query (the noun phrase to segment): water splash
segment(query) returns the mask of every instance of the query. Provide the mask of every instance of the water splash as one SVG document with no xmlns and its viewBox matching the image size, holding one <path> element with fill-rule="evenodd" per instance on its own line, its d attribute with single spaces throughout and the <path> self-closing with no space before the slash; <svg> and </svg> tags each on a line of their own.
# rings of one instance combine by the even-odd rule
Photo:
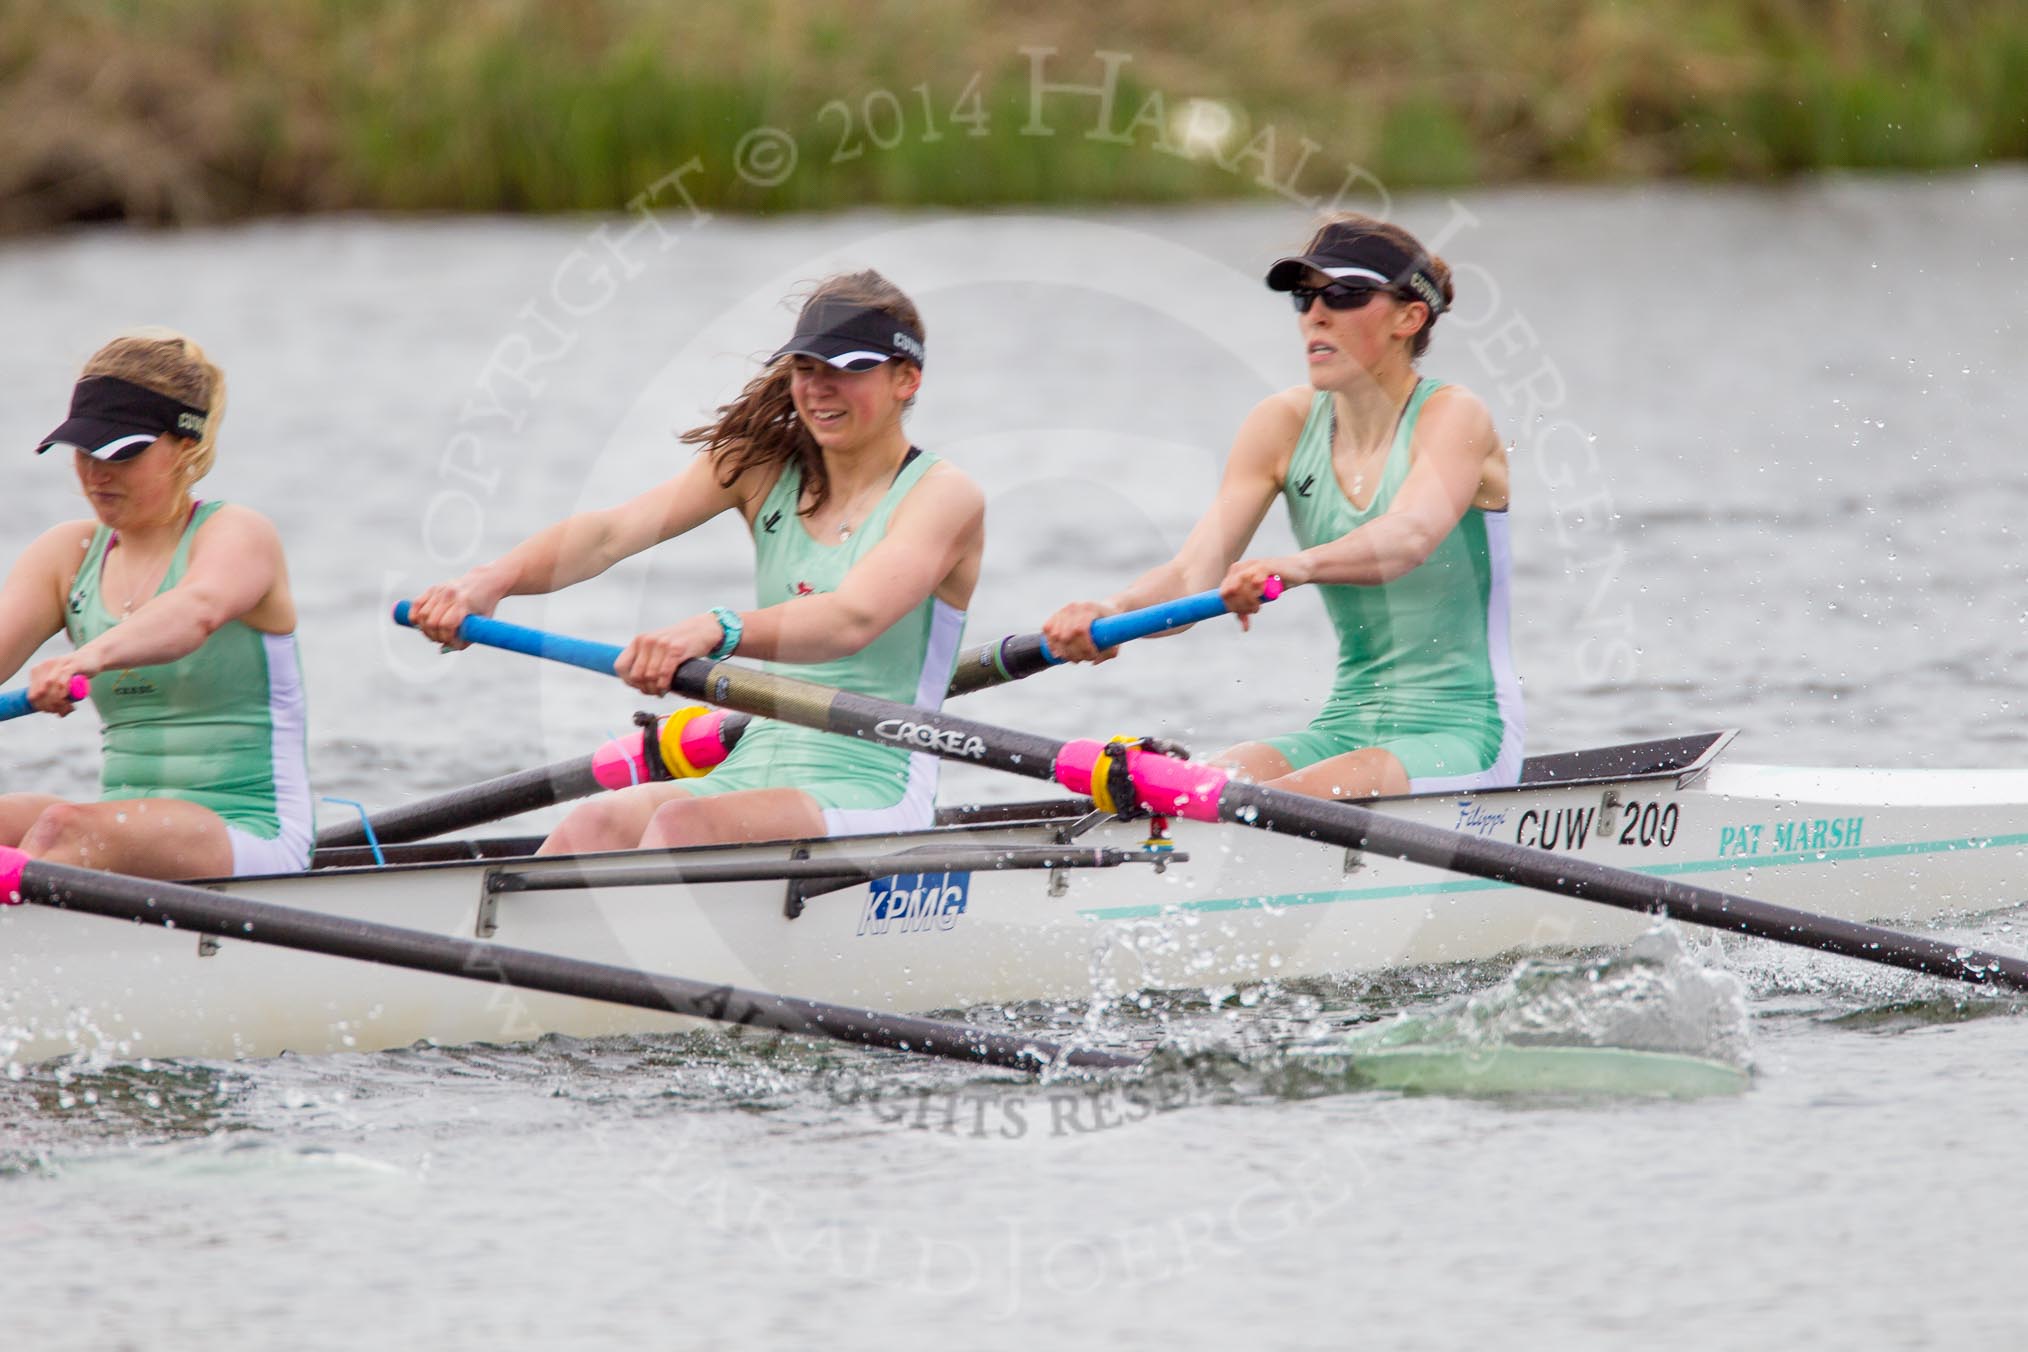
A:
<svg viewBox="0 0 2028 1352">
<path fill-rule="evenodd" d="M 1576 960 L 1533 958 L 1521 962 L 1507 979 L 1490 988 L 1408 1012 L 1344 1039 L 1357 1051 L 1443 1044 L 1481 1050 L 1503 1046 L 1613 1048 L 1699 1057 L 1746 1069 L 1751 1067 L 1751 1016 L 1748 988 L 1733 972 L 1708 965 L 1675 925 L 1662 922 L 1625 950 Z"/>
</svg>

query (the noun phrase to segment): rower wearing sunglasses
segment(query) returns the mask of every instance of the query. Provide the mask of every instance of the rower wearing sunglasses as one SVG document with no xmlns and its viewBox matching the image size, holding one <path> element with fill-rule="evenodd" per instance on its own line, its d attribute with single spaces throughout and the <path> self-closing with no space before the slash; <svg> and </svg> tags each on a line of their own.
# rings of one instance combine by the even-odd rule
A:
<svg viewBox="0 0 2028 1352">
<path fill-rule="evenodd" d="M 1268 270 L 1267 286 L 1292 297 L 1308 370 L 1309 382 L 1263 399 L 1239 429 L 1215 500 L 1173 559 L 1151 570 L 1106 601 L 1067 604 L 1042 627 L 1051 649 L 1069 660 L 1106 660 L 1089 638 L 1093 620 L 1215 585 L 1242 618 L 1259 608 L 1270 575 L 1287 586 L 1316 585 L 1338 636 L 1339 664 L 1324 707 L 1305 729 L 1231 747 L 1219 759 L 1274 787 L 1329 798 L 1472 790 L 1516 783 L 1522 761 L 1523 703 L 1508 644 L 1508 462 L 1488 410 L 1470 390 L 1419 375 L 1416 365 L 1454 294 L 1449 268 L 1400 226 L 1348 213 L 1325 223 L 1299 255 L 1280 259 Z M 1301 551 L 1289 557 L 1243 557 L 1274 497 L 1285 501 Z"/>
</svg>

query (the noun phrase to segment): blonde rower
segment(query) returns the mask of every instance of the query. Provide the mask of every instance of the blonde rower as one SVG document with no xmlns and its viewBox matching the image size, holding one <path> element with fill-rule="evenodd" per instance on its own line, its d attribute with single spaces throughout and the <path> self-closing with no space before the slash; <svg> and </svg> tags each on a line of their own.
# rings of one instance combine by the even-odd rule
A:
<svg viewBox="0 0 2028 1352">
<path fill-rule="evenodd" d="M 226 399 L 223 375 L 193 341 L 166 330 L 145 330 L 109 342 L 90 359 L 73 391 L 69 417 L 37 449 L 68 451 L 93 517 L 54 526 L 29 545 L 0 586 L 0 681 L 14 674 L 46 639 L 66 631 L 75 650 L 35 665 L 28 680 L 31 701 L 39 710 L 68 715 L 72 677 L 86 677 L 103 725 L 102 801 L 81 804 L 34 792 L 0 796 L 0 842 L 46 860 L 168 879 L 302 870 L 312 849 L 313 817 L 305 743 L 306 707 L 294 633 L 297 621 L 279 536 L 268 520 L 246 507 L 196 499 L 191 491 L 212 466 Z"/>
</svg>

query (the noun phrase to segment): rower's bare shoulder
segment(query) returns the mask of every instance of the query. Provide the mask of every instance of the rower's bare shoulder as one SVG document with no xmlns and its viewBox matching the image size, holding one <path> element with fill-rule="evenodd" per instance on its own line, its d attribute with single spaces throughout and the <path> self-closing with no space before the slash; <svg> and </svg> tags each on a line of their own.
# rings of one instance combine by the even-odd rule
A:
<svg viewBox="0 0 2028 1352">
<path fill-rule="evenodd" d="M 1257 405 L 1249 421 L 1259 420 L 1263 427 L 1293 438 L 1300 435 L 1311 414 L 1318 392 L 1310 385 L 1297 385 L 1277 392 L 1268 396 Z"/>
<path fill-rule="evenodd" d="M 984 493 L 977 483 L 959 467 L 946 459 L 940 459 L 924 472 L 916 487 L 904 499 L 904 503 L 915 511 L 932 511 L 964 522 L 983 518 L 985 507 Z"/>
<path fill-rule="evenodd" d="M 88 550 L 99 523 L 93 518 L 82 518 L 59 523 L 47 529 L 24 550 L 24 557 L 47 552 L 53 556 L 64 555 L 80 558 Z"/>
<path fill-rule="evenodd" d="M 24 549 L 19 564 L 38 569 L 62 569 L 73 573 L 88 551 L 99 524 L 95 519 L 85 518 L 60 523 L 47 529 Z"/>
<path fill-rule="evenodd" d="M 1476 393 L 1462 385 L 1446 384 L 1431 393 L 1424 403 L 1417 426 L 1433 428 L 1448 439 L 1459 439 L 1496 444 L 1498 440 L 1490 409 Z"/>
<path fill-rule="evenodd" d="M 1316 392 L 1307 386 L 1298 386 L 1269 395 L 1256 404 L 1242 424 L 1235 438 L 1233 449 L 1233 463 L 1276 472 L 1292 452 L 1309 417 Z"/>
<path fill-rule="evenodd" d="M 252 508 L 234 502 L 219 506 L 198 529 L 192 541 L 193 550 L 223 544 L 229 547 L 245 548 L 250 547 L 271 548 L 279 552 L 282 545 L 279 530 L 267 516 Z"/>
</svg>

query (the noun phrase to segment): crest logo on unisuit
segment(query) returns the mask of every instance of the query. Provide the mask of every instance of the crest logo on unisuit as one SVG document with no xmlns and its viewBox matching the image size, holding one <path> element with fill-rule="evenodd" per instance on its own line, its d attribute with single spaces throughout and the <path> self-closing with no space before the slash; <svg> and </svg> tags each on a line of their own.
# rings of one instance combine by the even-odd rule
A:
<svg viewBox="0 0 2028 1352">
<path fill-rule="evenodd" d="M 977 760 L 983 758 L 987 747 L 977 735 L 966 735 L 954 730 L 941 730 L 918 722 L 889 718 L 876 724 L 874 731 L 876 736 L 899 744 L 933 750 Z"/>
</svg>

